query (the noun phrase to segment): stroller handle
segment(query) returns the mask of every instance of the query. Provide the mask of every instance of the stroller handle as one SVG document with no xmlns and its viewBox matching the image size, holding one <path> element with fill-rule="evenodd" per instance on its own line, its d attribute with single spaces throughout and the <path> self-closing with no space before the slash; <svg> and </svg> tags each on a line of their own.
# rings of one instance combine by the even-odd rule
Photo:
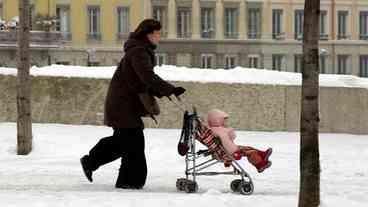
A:
<svg viewBox="0 0 368 207">
<path fill-rule="evenodd" d="M 177 101 L 174 101 L 170 96 L 166 97 L 168 98 L 170 102 L 171 102 L 175 105 L 181 110 L 184 112 L 186 111 L 190 111 L 185 108 L 190 108 L 186 106 L 190 105 L 191 105 L 191 104 L 184 101 L 183 100 L 183 99 L 178 96 L 175 96 L 175 97 Z M 192 107 L 189 107 L 193 109 L 193 112 L 196 112 L 196 108 L 193 104 Z M 179 104 L 180 102 L 181 104 L 181 105 Z"/>
</svg>

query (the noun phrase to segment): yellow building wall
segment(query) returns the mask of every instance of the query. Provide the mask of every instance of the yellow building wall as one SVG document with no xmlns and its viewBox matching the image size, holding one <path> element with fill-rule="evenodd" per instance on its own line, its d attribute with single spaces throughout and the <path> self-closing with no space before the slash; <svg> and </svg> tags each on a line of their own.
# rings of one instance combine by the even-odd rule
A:
<svg viewBox="0 0 368 207">
<path fill-rule="evenodd" d="M 93 44 L 97 44 L 103 46 L 109 46 L 120 45 L 117 39 L 117 7 L 121 6 L 130 8 L 130 31 L 133 31 L 139 23 L 143 20 L 144 14 L 144 0 L 72 0 L 64 2 L 70 2 L 70 27 L 72 35 L 72 46 L 81 47 L 85 47 L 89 44 L 87 40 L 88 30 L 88 17 L 87 10 L 88 6 L 100 6 L 101 37 L 101 41 Z M 35 14 L 55 16 L 56 12 L 57 0 L 30 0 L 30 4 L 35 4 Z M 19 0 L 3 0 L 3 11 L 5 20 L 9 20 L 19 14 L 18 7 Z"/>
<path fill-rule="evenodd" d="M 35 0 L 35 6 L 36 14 L 40 14 L 44 15 L 55 16 L 56 14 L 56 9 L 55 0 Z"/>
<path fill-rule="evenodd" d="M 3 0 L 3 8 L 4 18 L 7 22 L 8 21 L 12 18 L 16 16 L 18 16 L 19 12 L 18 8 L 19 6 L 19 4 L 18 0 Z"/>
<path fill-rule="evenodd" d="M 70 15 L 71 23 L 72 43 L 74 45 L 81 45 L 86 44 L 87 34 L 88 29 L 87 24 L 87 1 L 85 0 L 72 0 L 70 6 Z"/>
<path fill-rule="evenodd" d="M 100 6 L 101 36 L 102 40 L 101 42 L 102 46 L 113 46 L 118 44 L 117 35 L 117 7 L 122 6 L 130 8 L 130 30 L 132 31 L 139 23 L 143 18 L 143 10 L 142 1 L 136 0 L 83 0 L 72 0 L 71 3 L 71 21 L 72 45 L 84 47 L 88 43 L 87 39 L 88 31 L 88 17 L 87 10 L 88 6 Z"/>
<path fill-rule="evenodd" d="M 50 16 L 56 15 L 55 2 L 55 0 L 31 0 L 29 1 L 30 5 L 34 4 L 35 6 L 35 14 L 52 15 Z M 19 16 L 19 0 L 3 0 L 4 19 L 9 20 L 16 16 Z"/>
</svg>

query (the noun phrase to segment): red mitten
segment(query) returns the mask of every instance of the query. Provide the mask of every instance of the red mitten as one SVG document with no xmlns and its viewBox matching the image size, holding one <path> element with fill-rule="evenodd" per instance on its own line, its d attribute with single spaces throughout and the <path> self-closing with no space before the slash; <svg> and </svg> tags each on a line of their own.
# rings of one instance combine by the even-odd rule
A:
<svg viewBox="0 0 368 207">
<path fill-rule="evenodd" d="M 240 160 L 241 158 L 242 157 L 240 152 L 238 151 L 237 151 L 233 153 L 233 156 L 235 160 Z"/>
</svg>

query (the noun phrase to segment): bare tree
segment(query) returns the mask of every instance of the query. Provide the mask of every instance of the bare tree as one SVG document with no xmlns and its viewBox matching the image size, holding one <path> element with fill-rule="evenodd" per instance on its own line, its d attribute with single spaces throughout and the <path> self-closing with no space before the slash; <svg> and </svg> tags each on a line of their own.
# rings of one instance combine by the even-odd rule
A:
<svg viewBox="0 0 368 207">
<path fill-rule="evenodd" d="M 302 78 L 301 120 L 300 127 L 301 138 L 300 151 L 300 176 L 299 207 L 315 207 L 320 205 L 320 173 L 319 150 L 319 44 L 319 26 L 320 0 L 305 0 L 304 17 L 304 26 L 303 49 Z"/>
<path fill-rule="evenodd" d="M 32 149 L 32 127 L 31 104 L 31 82 L 29 73 L 30 69 L 29 39 L 30 35 L 30 29 L 29 4 L 29 0 L 19 0 L 19 19 L 18 42 L 18 63 L 17 86 L 17 111 L 18 115 L 17 120 L 17 155 L 26 155 L 30 153 Z"/>
</svg>

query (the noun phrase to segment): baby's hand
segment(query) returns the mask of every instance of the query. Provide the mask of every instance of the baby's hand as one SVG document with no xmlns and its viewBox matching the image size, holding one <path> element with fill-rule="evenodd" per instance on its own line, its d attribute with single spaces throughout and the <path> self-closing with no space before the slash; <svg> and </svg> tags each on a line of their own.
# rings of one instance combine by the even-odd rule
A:
<svg viewBox="0 0 368 207">
<path fill-rule="evenodd" d="M 228 133 L 229 137 L 233 140 L 236 138 L 235 130 L 233 128 L 229 128 L 229 132 Z"/>
</svg>

